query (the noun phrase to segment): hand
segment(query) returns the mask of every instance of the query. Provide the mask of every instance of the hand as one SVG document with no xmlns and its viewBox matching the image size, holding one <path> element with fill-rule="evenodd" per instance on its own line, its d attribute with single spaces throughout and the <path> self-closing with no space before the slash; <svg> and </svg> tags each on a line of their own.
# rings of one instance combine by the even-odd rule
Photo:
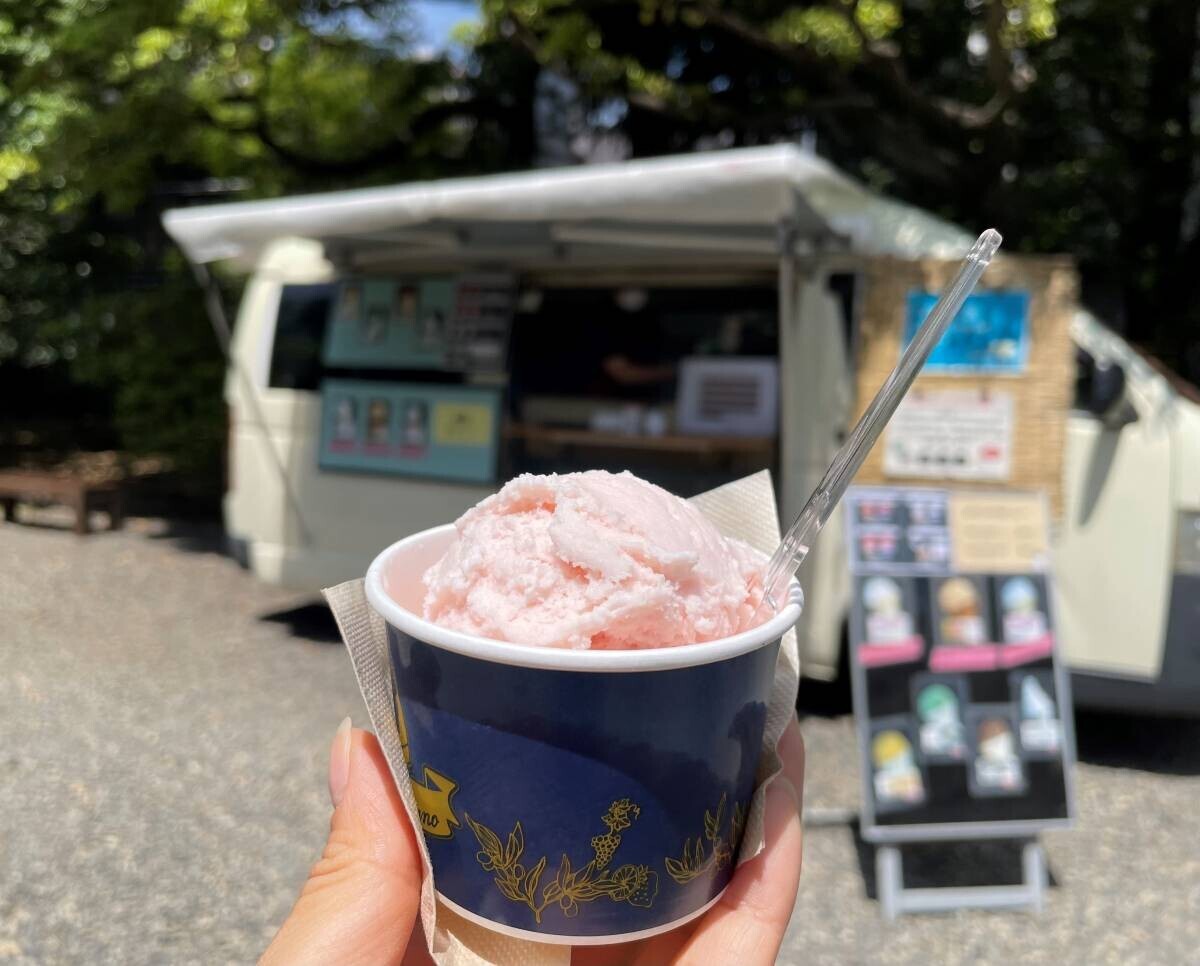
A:
<svg viewBox="0 0 1200 966">
<path fill-rule="evenodd" d="M 348 717 L 339 728 L 331 749 L 329 787 L 334 808 L 328 840 L 293 909 L 262 958 L 259 966 L 319 964 L 323 966 L 432 965 L 417 918 L 422 874 L 419 848 L 381 749 L 373 735 L 351 727 Z M 793 717 L 779 745 L 785 769 L 768 790 L 765 815 L 766 847 L 761 855 L 739 867 L 721 900 L 695 923 L 645 941 L 614 946 L 583 947 L 573 950 L 572 966 L 710 966 L 716 964 L 767 966 L 774 963 L 791 914 L 800 876 L 802 841 L 800 818 L 804 771 L 804 748 L 798 725 Z"/>
<path fill-rule="evenodd" d="M 605 357 L 602 361 L 602 369 L 609 378 L 623 386 L 635 387 L 670 382 L 675 376 L 675 366 L 667 364 L 655 365 L 637 363 L 622 354 Z"/>
<path fill-rule="evenodd" d="M 348 716 L 337 730 L 330 752 L 329 790 L 333 808 L 328 839 L 320 859 L 313 867 L 292 911 L 260 960 L 260 966 L 272 964 L 346 966 L 429 962 L 418 927 L 414 949 L 427 958 L 404 960 L 418 914 L 423 870 L 418 845 L 379 743 L 372 734 L 352 728 Z"/>
</svg>

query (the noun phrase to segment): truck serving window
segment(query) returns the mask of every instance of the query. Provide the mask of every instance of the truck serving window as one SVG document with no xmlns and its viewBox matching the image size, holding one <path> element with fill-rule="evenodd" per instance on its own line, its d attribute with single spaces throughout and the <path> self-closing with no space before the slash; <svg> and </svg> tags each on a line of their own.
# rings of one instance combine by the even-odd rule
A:
<svg viewBox="0 0 1200 966">
<path fill-rule="evenodd" d="M 282 288 L 276 322 L 269 377 L 270 388 L 318 391 L 322 374 L 321 353 L 330 306 L 336 292 L 336 284 L 311 284 L 307 285 L 286 285 Z"/>
</svg>

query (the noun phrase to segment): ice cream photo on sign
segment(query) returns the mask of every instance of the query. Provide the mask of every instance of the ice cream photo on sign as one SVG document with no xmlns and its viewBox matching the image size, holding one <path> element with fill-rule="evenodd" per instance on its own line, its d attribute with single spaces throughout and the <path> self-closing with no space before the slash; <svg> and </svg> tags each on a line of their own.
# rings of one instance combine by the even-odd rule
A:
<svg viewBox="0 0 1200 966">
<path fill-rule="evenodd" d="M 1059 718 L 1057 702 L 1052 696 L 1055 690 L 1052 671 L 1044 670 L 1011 672 L 1009 678 L 1010 690 L 1018 699 L 1020 739 L 1023 750 L 1030 757 L 1056 757 L 1062 745 L 1062 724 Z"/>
<path fill-rule="evenodd" d="M 856 648 L 858 660 L 867 668 L 918 660 L 924 652 L 924 639 L 916 629 L 914 614 L 915 608 L 915 589 L 911 579 L 874 576 L 860 581 L 857 592 L 860 600 L 864 634 L 863 641 Z"/>
<path fill-rule="evenodd" d="M 903 597 L 900 587 L 895 580 L 887 577 L 871 577 L 864 583 L 862 593 L 866 614 L 867 640 L 872 643 L 881 644 L 902 643 L 911 638 L 913 633 L 913 616 L 903 609 Z"/>
<path fill-rule="evenodd" d="M 896 522 L 898 504 L 895 499 L 881 497 L 874 499 L 861 499 L 856 506 L 860 522 L 868 524 L 891 524 Z"/>
<path fill-rule="evenodd" d="M 954 577 L 943 581 L 937 588 L 936 601 L 940 616 L 940 629 L 942 641 L 947 645 L 970 646 L 983 644 L 987 638 L 987 627 L 983 616 L 981 596 L 976 587 L 970 580 L 962 577 Z"/>
<path fill-rule="evenodd" d="M 960 694 L 946 682 L 937 680 L 917 686 L 915 705 L 919 722 L 919 735 L 921 751 L 926 758 L 945 758 L 960 761 L 966 754 L 965 730 L 962 718 L 962 702 Z"/>
<path fill-rule="evenodd" d="M 879 526 L 861 530 L 858 536 L 859 556 L 863 561 L 889 563 L 896 559 L 900 543 L 900 533 L 898 528 L 894 526 Z"/>
<path fill-rule="evenodd" d="M 338 320 L 344 322 L 358 322 L 362 313 L 363 291 L 361 283 L 351 282 L 343 285 L 338 302 L 337 313 Z"/>
<path fill-rule="evenodd" d="M 907 735 L 901 730 L 888 728 L 877 732 L 871 741 L 871 755 L 873 771 L 873 789 L 877 807 L 913 806 L 922 803 L 925 797 L 924 782 L 915 761 L 912 745 Z"/>
<path fill-rule="evenodd" d="M 1019 794 L 1025 790 L 1025 779 L 1012 722 L 1008 713 L 997 713 L 985 708 L 974 708 L 970 719 L 974 734 L 975 756 L 969 777 L 968 788 L 974 796 L 986 796 Z"/>
<path fill-rule="evenodd" d="M 391 432 L 391 404 L 384 398 L 373 398 L 368 402 L 367 413 L 367 445 L 375 447 L 385 446 L 389 443 Z"/>
<path fill-rule="evenodd" d="M 334 440 L 340 443 L 353 443 L 358 437 L 357 413 L 357 404 L 355 400 L 347 395 L 338 400 L 335 409 L 335 417 Z"/>
<path fill-rule="evenodd" d="M 1041 608 L 1039 590 L 1029 577 L 1019 576 L 1006 579 L 1001 585 L 1000 600 L 1003 613 L 1002 630 L 1005 644 L 1021 644 L 1040 642 L 1049 634 L 1047 618 Z"/>
</svg>

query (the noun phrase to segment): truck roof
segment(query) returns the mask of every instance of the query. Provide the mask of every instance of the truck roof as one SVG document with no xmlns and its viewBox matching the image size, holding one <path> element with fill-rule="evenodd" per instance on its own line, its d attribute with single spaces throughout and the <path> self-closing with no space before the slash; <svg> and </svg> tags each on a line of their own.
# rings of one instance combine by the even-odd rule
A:
<svg viewBox="0 0 1200 966">
<path fill-rule="evenodd" d="M 790 230 L 801 248 L 826 247 L 870 255 L 955 258 L 965 253 L 975 236 L 931 214 L 873 192 L 813 153 L 787 144 L 513 173 L 429 181 L 263 200 L 199 206 L 166 211 L 162 223 L 191 260 L 203 263 L 229 258 L 251 267 L 270 243 L 288 237 L 313 239 L 334 250 L 385 246 L 471 255 L 515 245 L 639 247 L 664 250 L 735 249 L 771 257 L 779 251 L 781 225 Z"/>
</svg>

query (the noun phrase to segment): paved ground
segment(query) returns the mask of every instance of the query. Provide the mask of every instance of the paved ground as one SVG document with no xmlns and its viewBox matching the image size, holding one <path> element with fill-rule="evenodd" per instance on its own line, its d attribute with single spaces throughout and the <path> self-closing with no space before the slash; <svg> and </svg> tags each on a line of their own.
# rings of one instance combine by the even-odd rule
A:
<svg viewBox="0 0 1200 966">
<path fill-rule="evenodd" d="M 0 525 L 0 961 L 19 963 L 209 963 L 253 961 L 285 913 L 323 839 L 326 824 L 325 755 L 332 732 L 344 713 L 365 720 L 348 662 L 320 610 L 303 598 L 260 585 L 216 553 L 213 530 L 175 532 L 159 521 L 134 520 L 126 532 L 79 539 L 53 526 Z M 868 854 L 838 812 L 853 809 L 857 794 L 852 722 L 845 714 L 807 714 L 809 815 L 834 822 L 808 828 L 801 895 L 781 963 L 1194 963 L 1200 940 L 1200 726 L 1095 716 L 1080 719 L 1079 829 L 1047 838 L 1054 887 L 1045 915 L 965 913 L 879 922 Z M 1012 873 L 1013 856 L 1002 848 L 934 850 L 912 857 L 918 880 L 937 881 L 948 874 L 978 880 Z M 829 704 L 819 690 L 805 704 Z"/>
</svg>

